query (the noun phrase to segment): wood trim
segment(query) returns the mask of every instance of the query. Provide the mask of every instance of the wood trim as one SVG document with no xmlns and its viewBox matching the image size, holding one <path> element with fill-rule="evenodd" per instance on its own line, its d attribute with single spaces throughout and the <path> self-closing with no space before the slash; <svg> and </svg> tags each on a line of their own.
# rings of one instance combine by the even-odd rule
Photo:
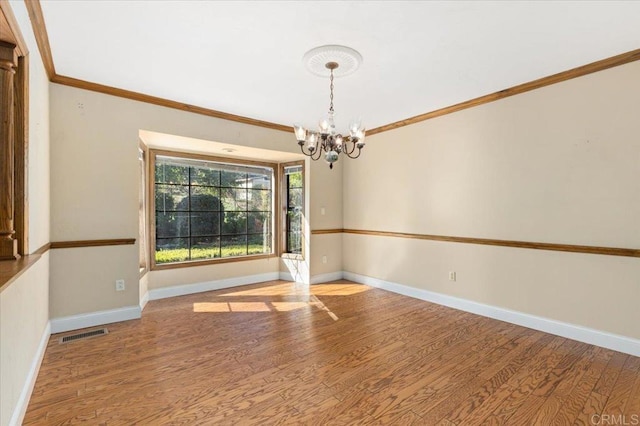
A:
<svg viewBox="0 0 640 426">
<path fill-rule="evenodd" d="M 14 81 L 15 90 L 14 127 L 14 141 L 15 147 L 14 156 L 14 222 L 18 247 L 18 254 L 23 255 L 29 254 L 28 233 L 29 226 L 28 185 L 28 156 L 29 102 L 29 56 L 23 56 L 18 58 L 17 72 Z"/>
<path fill-rule="evenodd" d="M 226 263 L 242 262 L 265 259 L 278 258 L 278 254 L 272 253 L 274 254 L 262 254 L 233 257 L 221 258 L 214 258 L 208 259 L 187 261 L 172 263 L 167 263 L 159 264 L 153 263 L 152 271 L 159 270 L 175 269 L 182 268 L 202 266 L 212 265 Z"/>
<path fill-rule="evenodd" d="M 484 104 L 561 82 L 632 62 L 640 60 L 640 48 L 632 51 L 628 52 L 578 67 L 509 88 L 460 103 L 392 123 L 372 129 L 367 132 L 368 136 L 413 124 L 430 119 Z"/>
<path fill-rule="evenodd" d="M 292 132 L 292 127 L 215 110 L 131 91 L 91 82 L 57 74 L 55 68 L 41 5 L 39 0 L 26 0 L 25 2 L 31 21 L 34 33 L 47 74 L 50 81 L 59 84 L 133 100 L 217 118 L 285 132 Z M 0 4 L 4 3 L 8 4 L 8 0 L 0 0 Z"/>
<path fill-rule="evenodd" d="M 147 159 L 148 168 L 147 172 L 147 188 L 148 192 L 147 217 L 149 257 L 149 271 L 160 270 L 234 262 L 246 261 L 267 258 L 278 257 L 278 246 L 279 242 L 277 232 L 279 217 L 277 207 L 280 199 L 277 189 L 279 185 L 279 165 L 275 163 L 223 157 L 203 154 L 198 154 L 149 148 Z M 156 226 L 155 203 L 155 168 L 157 156 L 164 156 L 230 164 L 236 164 L 250 166 L 266 167 L 273 170 L 273 185 L 272 189 L 274 196 L 274 214 L 273 253 L 224 258 L 216 258 L 169 263 L 157 264 L 155 259 L 156 247 Z"/>
<path fill-rule="evenodd" d="M 0 262 L 0 293 L 4 290 L 30 267 L 36 263 L 50 248 L 51 244 L 50 243 L 46 243 L 32 254 L 23 256 L 14 261 L 6 261 Z"/>
<path fill-rule="evenodd" d="M 149 148 L 149 152 L 153 154 L 154 158 L 157 156 L 163 156 L 168 157 L 189 159 L 201 161 L 205 161 L 221 163 L 225 164 L 253 166 L 271 168 L 275 170 L 278 166 L 278 162 L 272 162 L 251 160 L 243 158 L 236 158 L 224 157 L 207 154 L 199 154 L 187 152 L 183 152 L 178 150 L 166 150 L 153 148 Z"/>
<path fill-rule="evenodd" d="M 73 87 L 184 111 L 260 127 L 287 132 L 291 132 L 291 126 L 259 120 L 162 98 L 100 84 L 56 74 L 43 14 L 39 0 L 29 0 L 25 1 L 32 23 L 34 33 L 49 78 L 52 82 Z M 640 49 L 631 51 L 522 84 L 450 106 L 412 117 L 369 130 L 366 134 L 373 135 L 423 121 L 519 94 L 553 84 L 629 63 L 640 59 Z M 8 11 L 8 0 L 0 0 L 0 4 L 4 12 L 5 6 Z M 26 51 L 26 45 L 21 38 L 19 46 Z M 15 27 L 20 37 L 19 29 L 13 17 Z"/>
<path fill-rule="evenodd" d="M 393 237 L 438 241 L 498 246 L 556 251 L 593 254 L 629 257 L 636 257 L 640 258 L 640 249 L 606 247 L 562 244 L 505 240 L 463 237 L 407 233 L 379 231 L 348 229 L 343 229 L 343 233 L 362 235 Z"/>
<path fill-rule="evenodd" d="M 326 229 L 312 230 L 311 233 L 313 235 L 334 234 L 337 233 L 342 233 L 346 230 L 339 228 L 335 228 L 337 229 Z"/>
<path fill-rule="evenodd" d="M 16 150 L 15 141 L 15 97 L 16 93 L 15 78 L 18 61 L 16 45 L 8 42 L 0 41 L 0 260 L 15 260 L 19 258 L 15 229 L 15 199 L 14 174 Z"/>
<path fill-rule="evenodd" d="M 123 238 L 121 239 L 111 239 L 89 240 L 67 241 L 59 241 L 50 243 L 50 248 L 53 249 L 74 248 L 91 247 L 103 246 L 126 245 L 133 245 L 137 239 L 133 238 Z"/>
<path fill-rule="evenodd" d="M 42 255 L 49 251 L 51 248 L 51 243 L 47 243 L 45 244 L 32 253 L 32 255 Z"/>
<path fill-rule="evenodd" d="M 38 261 L 41 257 L 41 255 L 33 255 L 23 256 L 16 260 L 4 261 L 0 262 L 0 293 L 7 288 L 30 267 Z"/>
<path fill-rule="evenodd" d="M 303 216 L 303 221 L 306 222 L 307 213 L 306 204 L 307 193 L 306 176 L 306 161 L 303 159 L 282 163 L 279 168 L 280 176 L 278 182 L 278 192 L 280 199 L 279 205 L 277 204 L 280 215 L 279 224 L 280 228 L 278 233 L 279 237 L 279 255 L 284 258 L 299 260 L 304 260 L 306 257 L 307 235 L 306 237 L 304 226 L 302 232 L 302 254 L 287 253 L 286 249 L 286 211 L 287 209 L 286 204 L 287 200 L 286 196 L 288 189 L 286 186 L 284 168 L 292 166 L 302 166 L 302 194 Z"/>
<path fill-rule="evenodd" d="M 20 56 L 26 56 L 29 52 L 25 41 L 12 9 L 8 0 L 0 0 L 0 40 L 9 41 L 17 46 L 18 54 Z M 27 0 L 25 3 L 29 3 Z"/>
<path fill-rule="evenodd" d="M 51 80 L 52 82 L 68 86 L 101 93 L 156 105 L 217 118 L 270 129 L 291 133 L 292 127 L 228 113 L 162 98 L 99 84 L 56 74 Z"/>
<path fill-rule="evenodd" d="M 55 68 L 51 51 L 48 35 L 40 2 L 39 0 L 25 0 L 25 4 L 32 24 L 32 27 L 45 69 L 49 80 L 52 80 L 56 74 Z"/>
</svg>

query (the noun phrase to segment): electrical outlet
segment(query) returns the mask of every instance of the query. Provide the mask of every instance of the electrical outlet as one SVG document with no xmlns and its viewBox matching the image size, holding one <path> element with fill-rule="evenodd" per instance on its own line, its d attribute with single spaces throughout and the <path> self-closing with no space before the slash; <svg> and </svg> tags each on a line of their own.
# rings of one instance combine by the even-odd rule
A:
<svg viewBox="0 0 640 426">
<path fill-rule="evenodd" d="M 327 256 L 325 255 L 323 256 L 322 257 L 322 263 L 325 264 L 327 263 Z"/>
<path fill-rule="evenodd" d="M 116 291 L 124 291 L 125 289 L 125 280 L 121 279 L 117 279 L 115 283 L 115 287 Z"/>
<path fill-rule="evenodd" d="M 452 281 L 456 281 L 456 272 L 454 271 L 450 271 L 449 274 L 449 280 Z"/>
</svg>

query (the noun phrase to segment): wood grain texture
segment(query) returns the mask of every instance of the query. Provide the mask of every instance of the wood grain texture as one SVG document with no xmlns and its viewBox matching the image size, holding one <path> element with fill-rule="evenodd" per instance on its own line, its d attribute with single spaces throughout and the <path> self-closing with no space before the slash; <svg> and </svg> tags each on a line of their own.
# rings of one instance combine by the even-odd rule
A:
<svg viewBox="0 0 640 426">
<path fill-rule="evenodd" d="M 52 82 L 59 84 L 82 89 L 124 98 L 156 105 L 217 118 L 241 123 L 276 130 L 291 133 L 292 144 L 295 143 L 292 127 L 228 113 L 171 100 L 140 93 L 99 84 L 57 74 L 51 78 Z"/>
<path fill-rule="evenodd" d="M 74 424 L 81 422 L 96 424 L 407 424 L 423 425 L 552 424 L 567 403 L 571 409 L 562 419 L 602 413 L 607 407 L 629 417 L 640 399 L 640 359 L 601 348 L 346 281 L 307 286 L 281 281 L 265 283 L 148 302 L 142 319 L 109 325 L 106 336 L 59 345 L 55 334 L 50 340 L 23 424 L 28 425 Z"/>
<path fill-rule="evenodd" d="M 16 233 L 16 239 L 18 243 L 18 254 L 23 256 L 29 253 L 28 235 L 29 226 L 28 184 L 29 110 L 29 56 L 23 56 L 18 58 L 17 72 L 14 81 L 15 90 L 14 127 L 14 142 L 15 146 L 14 169 L 14 222 Z"/>
<path fill-rule="evenodd" d="M 25 41 L 19 27 L 8 0 L 0 0 L 0 41 L 6 41 L 16 45 L 17 47 L 19 56 L 26 56 L 29 52 Z"/>
<path fill-rule="evenodd" d="M 25 4 L 31 21 L 32 27 L 44 66 L 49 80 L 52 80 L 56 73 L 47 31 L 41 6 L 39 0 L 25 0 Z"/>
<path fill-rule="evenodd" d="M 636 61 L 640 59 L 640 48 L 632 51 L 628 52 L 578 67 L 549 76 L 545 77 L 473 99 L 450 106 L 419 115 L 382 126 L 367 131 L 368 136 L 406 126 L 466 109 L 481 105 L 554 84 Z"/>
<path fill-rule="evenodd" d="M 313 235 L 321 235 L 328 234 L 343 233 L 345 229 L 338 228 L 334 228 L 336 229 L 324 229 L 312 230 L 311 233 Z"/>
<path fill-rule="evenodd" d="M 12 283 L 38 261 L 50 248 L 50 244 L 47 243 L 29 255 L 23 256 L 16 260 L 12 261 L 4 261 L 0 262 L 0 293 L 10 286 Z"/>
<path fill-rule="evenodd" d="M 342 232 L 351 234 L 415 239 L 472 244 L 488 245 L 519 248 L 556 251 L 604 255 L 630 257 L 640 257 L 640 249 L 605 247 L 534 242 L 519 241 L 464 237 L 409 233 L 378 231 L 350 229 L 343 229 Z"/>
<path fill-rule="evenodd" d="M 134 238 L 123 238 L 119 239 L 111 239 L 89 240 L 65 241 L 50 242 L 50 248 L 53 249 L 76 248 L 85 247 L 108 246 L 121 245 L 131 245 L 135 243 L 136 239 Z"/>
<path fill-rule="evenodd" d="M 14 186 L 15 148 L 15 123 L 14 119 L 15 105 L 14 97 L 15 93 L 14 81 L 18 62 L 18 57 L 15 45 L 4 41 L 0 41 L 0 260 L 14 260 L 19 258 L 17 242 L 15 238 L 14 208 L 15 196 Z"/>
</svg>

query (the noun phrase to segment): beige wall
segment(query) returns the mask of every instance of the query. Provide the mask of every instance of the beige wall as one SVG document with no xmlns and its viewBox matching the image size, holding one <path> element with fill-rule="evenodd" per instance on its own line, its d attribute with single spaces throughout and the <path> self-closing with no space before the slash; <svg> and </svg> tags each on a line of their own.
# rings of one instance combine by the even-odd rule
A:
<svg viewBox="0 0 640 426">
<path fill-rule="evenodd" d="M 33 363 L 37 358 L 38 348 L 46 329 L 49 318 L 48 304 L 49 260 L 49 254 L 45 255 L 7 288 L 0 293 L 0 378 L 0 425 L 8 425 L 11 418 L 18 409 L 18 401 L 23 390 L 28 384 L 28 377 Z M 22 401 L 23 405 L 29 401 Z"/>
<path fill-rule="evenodd" d="M 640 106 L 640 62 L 636 62 L 370 137 L 362 158 L 348 164 L 344 172 L 344 228 L 586 245 L 638 248 L 640 244 L 640 178 L 640 146 L 638 113 Z M 614 333 L 640 338 L 640 313 L 632 305 L 640 299 L 640 262 L 636 259 L 494 247 L 369 236 L 344 235 L 344 270 L 351 272 Z M 448 271 L 458 271 L 458 281 L 448 282 Z"/>
<path fill-rule="evenodd" d="M 51 136 L 52 140 L 51 167 L 51 232 L 53 241 L 138 237 L 138 172 L 137 153 L 139 129 L 231 144 L 289 152 L 299 152 L 293 134 L 208 117 L 59 85 L 51 84 Z M 135 305 L 139 289 L 137 285 L 126 298 L 114 291 L 115 279 L 124 278 L 128 281 L 138 274 L 137 262 L 117 260 L 128 258 L 130 247 L 116 246 L 98 254 L 93 248 L 80 248 L 54 251 L 51 269 L 52 318 Z M 326 216 L 310 210 L 307 215 L 311 229 L 327 226 L 340 227 L 342 219 L 342 175 L 339 167 L 330 172 L 325 162 L 311 162 L 306 169 L 309 177 L 309 196 L 326 208 Z M 185 268 L 174 271 L 154 271 L 148 278 L 149 289 L 225 278 L 273 272 L 280 269 L 278 262 L 239 262 L 215 266 Z M 326 249 L 340 252 L 340 241 L 334 241 L 334 246 Z M 100 294 L 100 298 L 84 299 L 84 293 Z M 338 272 L 342 264 L 335 262 L 334 266 Z M 100 266 L 101 261 L 113 267 L 107 268 Z"/>
<path fill-rule="evenodd" d="M 211 265 L 150 271 L 148 274 L 148 286 L 149 290 L 191 284 L 205 283 L 218 280 L 222 280 L 236 277 L 240 277 L 272 273 L 278 273 L 280 269 L 279 259 L 274 257 L 262 259 L 238 262 L 223 263 L 216 265 Z"/>
<path fill-rule="evenodd" d="M 33 362 L 38 360 L 38 349 L 47 329 L 49 317 L 49 254 L 45 254 L 33 265 L 0 293 L 0 425 L 7 425 L 12 417 L 19 418 L 21 411 L 19 405 L 21 392 L 30 385 L 28 379 Z M 29 144 L 28 161 L 29 236 L 30 253 L 49 242 L 49 207 L 50 203 L 49 178 L 49 83 L 41 61 L 24 2 L 11 0 L 10 6 L 17 20 L 30 52 L 29 87 Z"/>
</svg>

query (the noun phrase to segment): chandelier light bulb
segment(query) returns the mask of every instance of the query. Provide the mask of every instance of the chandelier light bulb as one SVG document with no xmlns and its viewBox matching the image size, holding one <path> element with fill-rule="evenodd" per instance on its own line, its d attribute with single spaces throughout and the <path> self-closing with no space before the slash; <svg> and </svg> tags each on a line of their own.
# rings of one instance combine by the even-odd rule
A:
<svg viewBox="0 0 640 426">
<path fill-rule="evenodd" d="M 303 144 L 307 138 L 307 130 L 302 126 L 298 124 L 294 124 L 294 131 L 296 136 L 297 142 L 298 140 L 299 144 Z"/>
</svg>

